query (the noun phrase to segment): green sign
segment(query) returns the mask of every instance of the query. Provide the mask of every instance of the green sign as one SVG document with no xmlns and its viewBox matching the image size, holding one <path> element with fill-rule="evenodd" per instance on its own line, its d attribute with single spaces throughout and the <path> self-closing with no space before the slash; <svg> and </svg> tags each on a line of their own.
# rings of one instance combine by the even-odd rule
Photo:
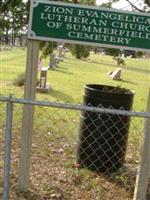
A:
<svg viewBox="0 0 150 200">
<path fill-rule="evenodd" d="M 100 8 L 91 6 L 82 6 L 77 4 L 63 3 L 52 1 L 32 0 L 31 3 L 30 19 L 28 37 L 30 39 L 50 41 L 55 41 L 69 43 L 83 44 L 97 46 L 126 49 L 148 51 L 150 50 L 150 14 L 146 13 L 130 12 L 113 9 Z"/>
</svg>

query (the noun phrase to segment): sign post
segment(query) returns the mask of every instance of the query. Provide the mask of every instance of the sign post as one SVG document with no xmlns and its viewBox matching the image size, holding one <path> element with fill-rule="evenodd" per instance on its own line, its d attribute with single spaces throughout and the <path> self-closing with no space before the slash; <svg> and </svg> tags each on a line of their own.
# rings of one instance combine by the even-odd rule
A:
<svg viewBox="0 0 150 200">
<path fill-rule="evenodd" d="M 30 163 L 31 153 L 32 137 L 33 119 L 34 111 L 34 107 L 31 105 L 24 105 L 23 114 L 22 128 L 21 143 L 20 163 L 19 174 L 19 189 L 22 191 L 26 191 L 28 188 Z M 33 40 L 29 40 L 28 43 L 27 53 L 26 66 L 26 76 L 24 98 L 26 99 L 35 100 L 36 87 L 37 75 L 37 71 L 39 52 L 39 41 Z"/>
<path fill-rule="evenodd" d="M 141 156 L 141 160 L 137 177 L 136 182 L 135 190 L 134 195 L 134 200 L 145 200 L 148 188 L 149 181 L 150 175 L 150 141 L 150 118 L 147 118 L 145 122 L 145 127 L 144 136 L 142 152 Z M 149 94 L 148 99 L 147 112 L 149 112 L 150 114 L 150 87 L 149 90 Z"/>
</svg>

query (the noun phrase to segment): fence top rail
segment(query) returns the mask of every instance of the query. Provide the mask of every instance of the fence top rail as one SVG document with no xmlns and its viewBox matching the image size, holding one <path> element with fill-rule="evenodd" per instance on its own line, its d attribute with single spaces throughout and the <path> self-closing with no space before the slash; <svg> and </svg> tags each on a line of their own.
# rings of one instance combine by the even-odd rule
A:
<svg viewBox="0 0 150 200">
<path fill-rule="evenodd" d="M 27 99 L 15 98 L 11 97 L 13 96 L 8 97 L 0 96 L 0 102 L 8 102 L 22 104 L 30 105 L 41 106 L 52 107 L 64 109 L 79 110 L 89 111 L 101 113 L 117 114 L 120 115 L 130 116 L 142 118 L 150 118 L 150 112 L 142 112 L 128 111 L 115 109 L 109 108 L 102 108 L 90 106 L 86 106 L 78 104 L 74 105 L 75 104 L 63 103 L 56 102 L 44 101 L 40 101 Z"/>
</svg>

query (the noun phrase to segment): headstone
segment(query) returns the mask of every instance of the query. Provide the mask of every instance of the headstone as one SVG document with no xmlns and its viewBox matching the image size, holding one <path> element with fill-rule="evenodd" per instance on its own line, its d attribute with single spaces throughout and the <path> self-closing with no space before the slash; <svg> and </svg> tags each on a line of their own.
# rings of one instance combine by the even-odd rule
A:
<svg viewBox="0 0 150 200">
<path fill-rule="evenodd" d="M 112 75 L 113 71 L 109 71 L 108 73 L 107 71 L 107 76 L 108 76 Z"/>
<path fill-rule="evenodd" d="M 41 72 L 40 75 L 40 82 L 38 86 L 37 87 L 37 91 L 44 93 L 49 93 L 50 91 L 50 86 L 47 82 L 47 74 L 48 68 L 42 68 L 40 72 Z"/>
<path fill-rule="evenodd" d="M 52 52 L 50 56 L 49 67 L 51 69 L 55 69 L 53 68 L 57 67 L 57 65 L 59 62 L 59 61 L 58 57 L 57 57 L 55 52 L 53 52 L 53 54 Z"/>
<path fill-rule="evenodd" d="M 58 47 L 58 51 L 59 55 L 58 56 L 60 61 L 63 61 L 64 59 L 65 54 L 65 50 L 63 45 L 59 45 Z"/>
<path fill-rule="evenodd" d="M 114 72 L 111 72 L 107 73 L 108 76 L 114 80 L 121 80 L 121 71 L 122 69 L 121 68 L 117 68 Z"/>
</svg>

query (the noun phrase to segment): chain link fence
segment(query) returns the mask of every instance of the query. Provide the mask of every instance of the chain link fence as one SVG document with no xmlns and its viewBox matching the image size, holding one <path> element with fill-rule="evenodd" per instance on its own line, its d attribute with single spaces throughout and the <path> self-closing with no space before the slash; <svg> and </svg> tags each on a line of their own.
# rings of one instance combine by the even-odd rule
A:
<svg viewBox="0 0 150 200">
<path fill-rule="evenodd" d="M 11 149 L 11 170 L 7 173 L 10 185 L 7 185 L 9 192 L 9 199 L 32 199 L 43 200 L 47 199 L 90 200 L 129 200 L 133 198 L 136 177 L 141 155 L 141 145 L 144 133 L 144 122 L 146 118 L 150 118 L 149 113 L 128 112 L 121 109 L 115 110 L 111 107 L 106 109 L 101 105 L 95 107 L 89 106 L 67 104 L 54 102 L 45 102 L 31 101 L 16 99 L 10 99 L 13 104 L 13 115 Z M 32 143 L 31 169 L 30 172 L 30 187 L 28 191 L 24 193 L 18 192 L 18 176 L 21 144 L 20 142 L 23 108 L 23 104 L 34 104 L 35 110 Z M 10 98 L 1 98 L 1 104 L 0 111 L 2 120 L 0 126 L 2 146 L 1 158 L 5 157 L 5 163 L 1 161 L 1 176 L 4 181 L 3 167 L 7 168 L 6 163 L 6 150 L 4 155 L 6 141 L 5 134 L 7 127 L 5 123 L 6 113 L 6 103 Z M 147 199 L 150 198 L 150 193 L 147 191 Z M 1 195 L 6 192 L 1 189 Z M 3 189 L 3 181 L 2 180 L 1 184 Z"/>
</svg>

